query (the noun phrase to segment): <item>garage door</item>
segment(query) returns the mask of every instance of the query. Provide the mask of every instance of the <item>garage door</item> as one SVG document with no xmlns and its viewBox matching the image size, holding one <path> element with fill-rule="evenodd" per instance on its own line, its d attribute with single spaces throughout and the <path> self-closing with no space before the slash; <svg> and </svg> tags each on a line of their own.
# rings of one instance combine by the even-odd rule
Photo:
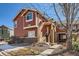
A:
<svg viewBox="0 0 79 59">
<path fill-rule="evenodd" d="M 28 37 L 35 37 L 35 31 L 28 31 Z"/>
</svg>

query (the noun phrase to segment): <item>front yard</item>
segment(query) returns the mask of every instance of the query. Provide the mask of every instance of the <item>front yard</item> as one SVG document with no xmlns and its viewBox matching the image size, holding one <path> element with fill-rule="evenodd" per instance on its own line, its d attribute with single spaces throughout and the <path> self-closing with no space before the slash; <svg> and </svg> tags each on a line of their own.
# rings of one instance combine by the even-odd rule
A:
<svg viewBox="0 0 79 59">
<path fill-rule="evenodd" d="M 6 49 L 0 52 L 1 54 L 1 56 L 21 56 L 34 55 L 38 55 L 45 50 L 49 48 L 49 46 L 45 44 L 43 46 L 39 44 L 40 45 L 36 44 L 35 46 L 31 45 L 27 46 L 18 46 L 14 48 L 8 49 Z"/>
<path fill-rule="evenodd" d="M 79 44 L 74 44 L 74 46 L 73 47 L 74 49 L 70 51 L 68 51 L 63 48 L 66 48 L 66 44 L 64 43 L 64 44 L 58 44 L 56 45 L 56 44 L 52 45 L 52 46 L 49 46 L 48 44 L 42 43 L 41 44 L 39 43 L 39 44 L 37 43 L 37 44 L 31 44 L 31 45 L 27 45 L 27 43 L 13 44 L 13 45 L 10 45 L 10 44 L 4 44 L 2 47 L 0 46 L 4 50 L 0 51 L 0 56 L 28 56 L 28 55 L 34 55 L 35 56 L 35 55 L 41 55 L 42 56 L 42 55 L 48 55 L 48 56 L 78 56 L 79 55 L 79 52 L 78 52 L 79 50 L 78 50 Z M 49 54 L 50 52 L 51 54 Z M 64 50 L 63 49 L 64 49 Z M 64 51 L 65 50 L 65 51 Z M 78 51 L 77 50 L 78 50 Z"/>
</svg>

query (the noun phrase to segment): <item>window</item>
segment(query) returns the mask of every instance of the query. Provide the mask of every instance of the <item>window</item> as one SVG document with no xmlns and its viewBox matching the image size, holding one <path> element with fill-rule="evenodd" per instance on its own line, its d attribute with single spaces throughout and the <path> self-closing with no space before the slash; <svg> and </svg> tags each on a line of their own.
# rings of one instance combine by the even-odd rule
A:
<svg viewBox="0 0 79 59">
<path fill-rule="evenodd" d="M 14 27 L 18 26 L 17 25 L 17 21 L 14 22 Z"/>
<path fill-rule="evenodd" d="M 60 39 L 66 39 L 66 35 L 62 34 L 60 35 Z"/>
<path fill-rule="evenodd" d="M 35 31 L 28 31 L 28 37 L 35 37 Z"/>
<path fill-rule="evenodd" d="M 66 35 L 63 35 L 63 39 L 66 39 Z"/>
<path fill-rule="evenodd" d="M 29 12 L 26 17 L 26 19 L 29 20 L 27 21 L 32 20 L 33 16 L 32 12 Z"/>
</svg>

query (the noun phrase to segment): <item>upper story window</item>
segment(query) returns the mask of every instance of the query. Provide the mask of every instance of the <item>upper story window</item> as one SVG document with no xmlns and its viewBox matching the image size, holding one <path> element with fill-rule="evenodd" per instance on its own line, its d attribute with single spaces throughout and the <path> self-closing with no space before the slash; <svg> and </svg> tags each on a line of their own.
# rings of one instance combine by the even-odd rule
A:
<svg viewBox="0 0 79 59">
<path fill-rule="evenodd" d="M 34 13 L 30 12 L 26 15 L 26 20 L 29 21 L 33 20 L 33 14 Z"/>
</svg>

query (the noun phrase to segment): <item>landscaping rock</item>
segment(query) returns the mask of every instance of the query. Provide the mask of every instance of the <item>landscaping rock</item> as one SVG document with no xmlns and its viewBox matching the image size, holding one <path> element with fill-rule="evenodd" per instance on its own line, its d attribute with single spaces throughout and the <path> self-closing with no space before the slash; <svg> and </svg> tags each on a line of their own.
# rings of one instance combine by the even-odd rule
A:
<svg viewBox="0 0 79 59">
<path fill-rule="evenodd" d="M 55 45 L 53 46 L 52 46 L 48 49 L 41 53 L 40 55 L 44 55 L 42 56 L 46 55 L 44 56 L 49 55 L 53 55 L 61 52 L 65 50 L 65 47 L 64 49 L 62 45 Z"/>
<path fill-rule="evenodd" d="M 54 45 L 49 47 L 51 48 L 49 49 L 59 49 L 63 47 L 62 45 Z"/>
<path fill-rule="evenodd" d="M 46 55 L 49 55 L 53 53 L 55 51 L 52 49 L 48 49 L 46 50 L 39 55 L 44 55 L 42 56 Z"/>
</svg>

